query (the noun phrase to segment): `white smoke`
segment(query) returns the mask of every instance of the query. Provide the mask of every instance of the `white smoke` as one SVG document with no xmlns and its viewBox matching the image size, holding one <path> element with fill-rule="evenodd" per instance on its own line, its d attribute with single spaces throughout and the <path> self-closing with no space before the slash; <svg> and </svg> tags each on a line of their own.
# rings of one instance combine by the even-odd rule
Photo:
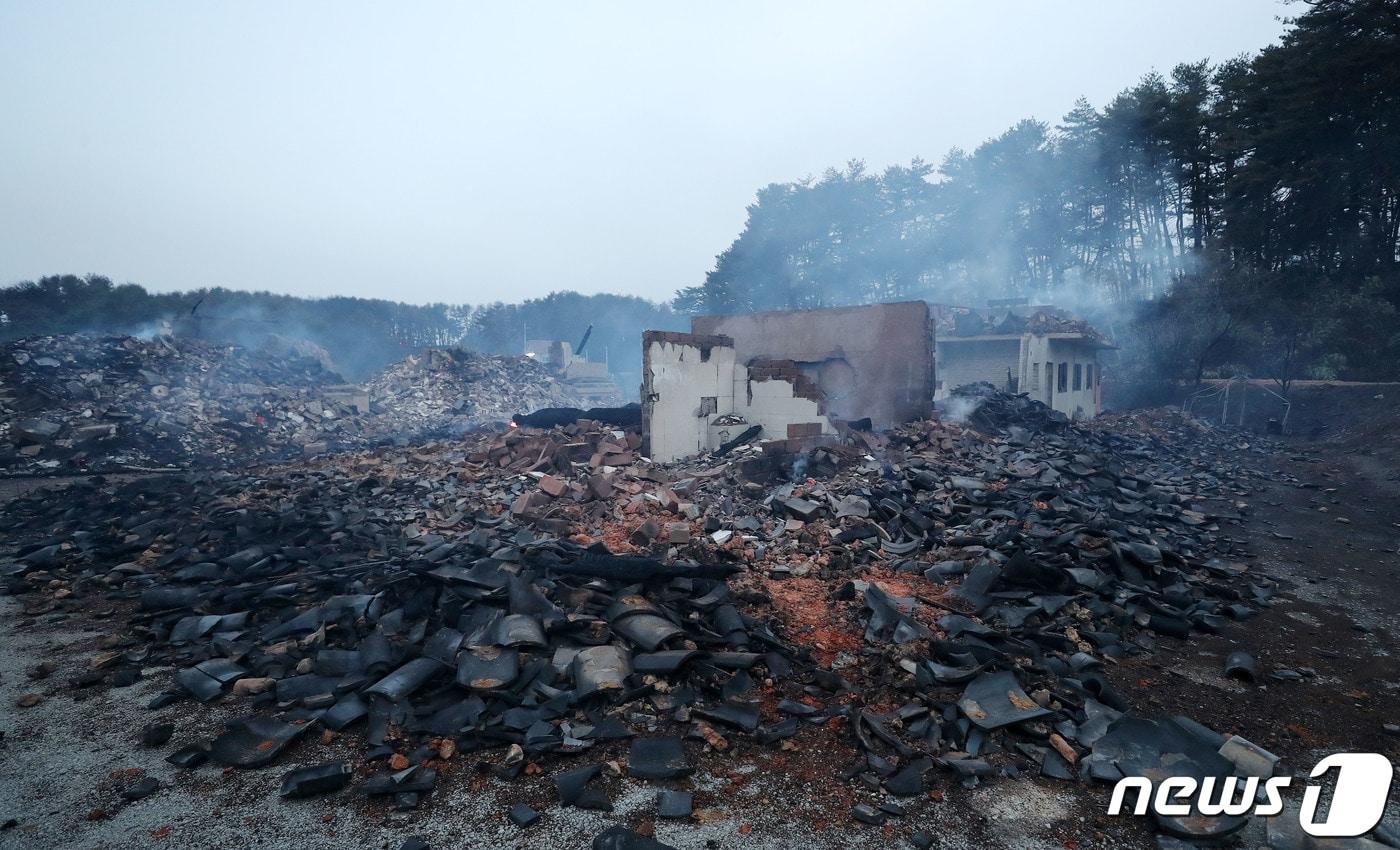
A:
<svg viewBox="0 0 1400 850">
<path fill-rule="evenodd" d="M 952 395 L 936 404 L 941 419 L 958 423 L 966 423 L 971 415 L 975 412 L 979 405 L 981 400 L 976 397 Z"/>
</svg>

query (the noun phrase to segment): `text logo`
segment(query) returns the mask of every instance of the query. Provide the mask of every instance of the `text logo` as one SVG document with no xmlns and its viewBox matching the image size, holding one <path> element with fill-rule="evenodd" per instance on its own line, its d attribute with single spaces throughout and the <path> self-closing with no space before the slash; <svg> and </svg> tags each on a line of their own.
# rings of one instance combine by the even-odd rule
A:
<svg viewBox="0 0 1400 850">
<path fill-rule="evenodd" d="M 1150 809 L 1161 815 L 1171 817 L 1189 816 L 1195 811 L 1206 816 L 1253 814 L 1263 816 L 1276 816 L 1283 811 L 1282 791 L 1291 785 L 1292 777 L 1273 777 L 1262 781 L 1263 802 L 1257 802 L 1262 782 L 1258 777 L 1196 777 L 1183 776 L 1166 778 L 1154 786 L 1147 777 L 1126 777 L 1115 784 L 1109 807 L 1109 815 L 1122 814 L 1130 788 L 1138 791 L 1132 814 L 1143 815 Z M 1305 789 L 1299 816 L 1300 825 L 1307 834 L 1319 837 L 1358 837 L 1372 830 L 1382 818 L 1393 777 L 1393 767 L 1385 756 L 1375 753 L 1338 753 L 1326 757 L 1313 768 L 1309 778 L 1317 779 L 1336 769 L 1336 784 L 1326 816 L 1319 823 L 1317 816 L 1323 787 L 1310 782 Z"/>
</svg>

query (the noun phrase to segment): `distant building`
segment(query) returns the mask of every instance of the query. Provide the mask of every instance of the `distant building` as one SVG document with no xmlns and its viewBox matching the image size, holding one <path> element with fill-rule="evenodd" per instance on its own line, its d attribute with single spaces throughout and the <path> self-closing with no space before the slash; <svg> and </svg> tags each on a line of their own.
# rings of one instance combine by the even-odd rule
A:
<svg viewBox="0 0 1400 850">
<path fill-rule="evenodd" d="M 547 364 L 555 369 L 562 383 L 577 397 L 592 406 L 606 406 L 620 404 L 625 396 L 611 376 L 608 363 L 589 361 L 585 356 L 575 353 L 568 341 L 534 339 L 526 341 L 526 356 Z"/>
<path fill-rule="evenodd" d="M 1102 350 L 1116 348 L 1107 337 L 1083 320 L 1053 306 L 1014 304 L 980 308 L 933 305 L 935 348 L 935 401 L 945 399 L 954 388 L 974 382 L 987 382 L 1011 392 L 1022 392 L 1073 418 L 1090 418 L 1100 413 L 1100 388 L 1102 373 L 1099 355 Z"/>
</svg>

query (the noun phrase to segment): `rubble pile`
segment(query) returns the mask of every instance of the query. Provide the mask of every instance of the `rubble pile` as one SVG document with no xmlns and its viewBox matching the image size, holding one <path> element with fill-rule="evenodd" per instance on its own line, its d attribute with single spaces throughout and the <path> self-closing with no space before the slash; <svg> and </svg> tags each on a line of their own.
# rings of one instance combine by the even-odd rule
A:
<svg viewBox="0 0 1400 850">
<path fill-rule="evenodd" d="M 365 388 L 347 385 L 328 367 L 325 352 L 304 341 L 278 338 L 255 350 L 185 338 L 67 335 L 19 340 L 0 349 L 0 474 L 13 475 L 238 466 L 392 442 L 403 444 L 509 423 L 513 413 L 574 404 L 577 399 L 543 366 L 528 358 L 486 355 L 454 349 L 428 349 L 386 369 Z"/>
<path fill-rule="evenodd" d="M 423 439 L 457 436 L 480 426 L 504 426 L 516 412 L 579 405 L 579 400 L 548 368 L 532 358 L 491 355 L 459 349 L 427 349 L 390 366 L 368 383 L 374 415 L 370 428 L 378 435 Z"/>
<path fill-rule="evenodd" d="M 1167 429 L 1158 435 L 1039 419 L 1012 398 L 990 393 L 982 405 L 1008 434 L 986 435 L 952 422 L 918 422 L 884 434 L 859 432 L 795 458 L 761 445 L 683 465 L 654 466 L 638 456 L 638 434 L 583 424 L 321 458 L 252 473 L 187 475 L 71 489 L 63 500 L 16 499 L 3 512 L 17 544 L 0 575 L 31 615 L 116 605 L 128 616 L 123 636 L 78 685 L 131 683 L 148 667 L 172 663 L 179 670 L 157 708 L 180 700 L 237 702 L 244 717 L 211 740 L 172 742 L 174 764 L 266 767 L 297 741 L 313 759 L 317 728 L 363 739 L 358 758 L 288 772 L 287 796 L 351 787 L 417 807 L 458 759 L 505 781 L 539 774 L 551 781 L 560 805 L 610 810 L 611 764 L 637 779 L 674 783 L 660 802 L 675 817 L 691 814 L 685 779 L 711 753 L 794 746 L 853 755 L 830 769 L 859 823 L 892 824 L 937 786 L 1037 774 L 1073 783 L 1173 771 L 1219 776 L 1257 768 L 1259 749 L 1183 718 L 1144 718 L 1104 673 L 1114 662 L 1251 615 L 1274 591 L 1228 526 L 1244 512 L 1252 474 L 1240 465 L 1240 438 L 1221 434 L 1184 445 Z M 1160 829 L 1183 838 L 1222 837 L 1242 827 L 1244 816 L 1157 816 Z M 508 816 L 523 829 L 542 815 L 519 805 Z"/>
<path fill-rule="evenodd" d="M 337 391 L 342 379 L 310 353 L 259 351 L 183 338 L 63 335 L 18 340 L 0 346 L 0 466 L 6 474 L 43 473 L 239 463 L 284 459 L 352 440 L 358 433 L 353 395 Z"/>
<path fill-rule="evenodd" d="M 983 434 L 1008 433 L 1019 439 L 1031 431 L 1057 431 L 1070 421 L 1068 416 L 1025 394 L 1011 394 L 1000 390 L 988 382 L 973 382 L 953 389 L 939 407 L 956 421 L 965 422 Z"/>
</svg>

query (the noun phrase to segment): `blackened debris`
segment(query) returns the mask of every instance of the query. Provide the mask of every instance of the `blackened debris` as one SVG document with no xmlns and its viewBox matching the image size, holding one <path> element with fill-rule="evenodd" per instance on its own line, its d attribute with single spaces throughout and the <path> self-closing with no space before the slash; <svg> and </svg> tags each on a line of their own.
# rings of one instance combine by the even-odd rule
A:
<svg viewBox="0 0 1400 850">
<path fill-rule="evenodd" d="M 15 546 L 0 581 L 32 605 L 73 612 L 92 598 L 119 601 L 141 648 L 105 659 L 95 681 L 110 682 L 121 669 L 174 665 L 177 688 L 161 700 L 223 701 L 243 712 L 206 750 L 221 766 L 271 765 L 292 743 L 314 752 L 322 728 L 338 731 L 370 774 L 357 788 L 406 810 L 429 800 L 444 747 L 473 757 L 489 775 L 511 782 L 533 764 L 567 806 L 611 810 L 600 745 L 631 738 L 626 770 L 634 779 L 683 783 L 700 748 L 743 752 L 753 747 L 820 746 L 820 735 L 842 734 L 859 757 L 831 771 L 872 798 L 856 801 L 852 815 L 878 824 L 901 810 L 878 795 L 919 796 L 938 774 L 969 785 L 1031 770 L 1053 778 L 1109 780 L 1162 754 L 1186 753 L 1203 772 L 1237 769 L 1202 732 L 1174 719 L 1172 733 L 1137 734 L 1136 694 L 1117 692 L 1102 673 L 1105 660 L 1149 655 L 1159 641 L 1184 639 L 1266 606 L 1274 588 L 1217 507 L 1253 485 L 1236 442 L 1177 419 L 1147 428 L 1102 419 L 997 436 L 934 420 L 879 433 L 859 431 L 795 458 L 748 449 L 732 457 L 662 467 L 641 460 L 637 435 L 585 423 L 305 460 L 288 466 L 76 488 L 61 501 L 23 496 L 0 509 Z M 187 767 L 203 759 L 206 748 L 191 744 L 169 758 Z M 603 847 L 655 840 L 614 829 Z M 990 410 L 1017 410 L 1020 403 L 992 395 Z"/>
</svg>

